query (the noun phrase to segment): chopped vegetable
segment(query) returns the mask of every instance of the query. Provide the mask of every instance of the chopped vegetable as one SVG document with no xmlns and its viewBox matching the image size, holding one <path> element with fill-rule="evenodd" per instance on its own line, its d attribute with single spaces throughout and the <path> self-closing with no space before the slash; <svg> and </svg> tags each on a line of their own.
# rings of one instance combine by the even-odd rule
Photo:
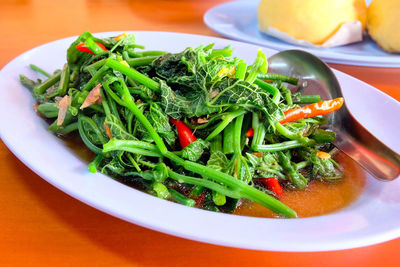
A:
<svg viewBox="0 0 400 267">
<path fill-rule="evenodd" d="M 94 52 L 89 48 L 85 42 L 81 42 L 76 45 L 76 49 L 80 50 L 78 51 L 89 53 L 94 55 L 96 53 Z M 107 48 L 102 44 L 98 42 L 96 44 L 98 47 L 104 51 L 107 51 Z"/>
<path fill-rule="evenodd" d="M 190 128 L 185 124 L 181 121 L 178 121 L 172 118 L 169 118 L 170 122 L 174 124 L 176 126 L 178 134 L 178 137 L 180 142 L 181 148 L 185 148 L 186 147 L 195 141 L 196 141 L 196 137 L 193 134 Z"/>
<path fill-rule="evenodd" d="M 100 91 L 101 85 L 102 84 L 98 84 L 90 91 L 88 95 L 85 99 L 83 103 L 80 107 L 80 109 L 83 109 L 89 106 L 99 102 L 99 100 L 101 101 Z"/>
<path fill-rule="evenodd" d="M 305 106 L 305 107 L 293 109 L 289 109 L 284 112 L 285 118 L 280 121 L 281 124 L 307 118 L 328 114 L 336 110 L 340 109 L 344 102 L 343 98 L 338 98 L 331 100 L 323 101 Z"/>
<path fill-rule="evenodd" d="M 246 136 L 249 137 L 253 137 L 254 135 L 254 130 L 252 127 L 246 132 Z"/>
<path fill-rule="evenodd" d="M 331 157 L 332 156 L 328 153 L 321 151 L 319 151 L 316 153 L 317 157 L 318 157 L 322 159 L 330 159 Z"/>
<path fill-rule="evenodd" d="M 298 78 L 268 73 L 268 64 L 266 56 L 260 49 L 253 64 L 246 63 L 243 59 L 232 56 L 232 47 L 215 49 L 213 44 L 190 47 L 178 53 L 169 53 L 162 51 L 141 51 L 145 48 L 136 42 L 135 35 L 125 34 L 112 38 L 99 39 L 86 31 L 67 49 L 67 63 L 52 75 L 33 65 L 35 71 L 48 77 L 45 81 L 35 81 L 20 75 L 20 82 L 29 89 L 37 102 L 37 112 L 51 122 L 48 129 L 60 136 L 76 132 L 93 155 L 94 160 L 88 166 L 90 172 L 99 171 L 160 198 L 213 211 L 233 212 L 240 204 L 243 198 L 259 203 L 282 217 L 292 218 L 297 217 L 296 212 L 278 200 L 286 188 L 304 190 L 313 179 L 340 180 L 340 167 L 326 152 L 335 138 L 334 132 L 321 129 L 326 120 L 321 116 L 340 108 L 344 99 L 337 99 L 315 103 L 302 108 L 294 108 L 293 104 L 311 103 L 321 100 L 319 95 L 307 96 L 297 93 L 293 94 L 284 83 L 297 84 Z"/>
<path fill-rule="evenodd" d="M 269 177 L 271 178 L 260 178 L 258 179 L 261 183 L 265 185 L 265 187 L 275 193 L 277 197 L 281 197 L 283 194 L 283 190 L 277 178 L 273 177 Z"/>
<path fill-rule="evenodd" d="M 58 126 L 62 125 L 65 119 L 67 112 L 68 108 L 70 105 L 71 101 L 71 97 L 67 95 L 65 95 L 60 101 L 58 104 L 58 106 L 59 112 L 58 110 L 57 124 Z"/>
<path fill-rule="evenodd" d="M 127 33 L 123 33 L 115 37 L 114 38 L 115 41 L 119 41 L 123 39 L 129 35 Z"/>
</svg>

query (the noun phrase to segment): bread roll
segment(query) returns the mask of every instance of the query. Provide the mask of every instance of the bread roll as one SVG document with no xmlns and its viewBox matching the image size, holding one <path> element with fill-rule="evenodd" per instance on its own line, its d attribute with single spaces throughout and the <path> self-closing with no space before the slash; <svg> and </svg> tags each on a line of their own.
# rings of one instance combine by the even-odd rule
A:
<svg viewBox="0 0 400 267">
<path fill-rule="evenodd" d="M 381 48 L 387 51 L 392 52 L 400 52 L 400 0 L 373 0 L 368 8 L 368 30 L 370 35 L 378 44 Z"/>
<path fill-rule="evenodd" d="M 273 27 L 292 36 L 297 39 L 305 40 L 317 45 L 324 43 L 327 40 L 345 23 L 355 21 L 360 21 L 364 30 L 366 23 L 366 7 L 365 0 L 261 0 L 258 9 L 258 23 L 260 30 L 265 32 L 269 27 Z"/>
</svg>

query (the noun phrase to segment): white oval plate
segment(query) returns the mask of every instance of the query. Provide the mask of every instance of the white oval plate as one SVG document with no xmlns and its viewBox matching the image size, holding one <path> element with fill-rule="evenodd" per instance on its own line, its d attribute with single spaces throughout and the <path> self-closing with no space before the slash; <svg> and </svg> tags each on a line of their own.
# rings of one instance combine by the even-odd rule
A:
<svg viewBox="0 0 400 267">
<path fill-rule="evenodd" d="M 400 53 L 392 54 L 384 51 L 368 36 L 361 42 L 343 46 L 331 48 L 312 48 L 297 46 L 267 35 L 258 30 L 257 21 L 257 9 L 259 1 L 247 1 L 234 1 L 225 3 L 212 8 L 205 13 L 204 17 L 204 21 L 207 26 L 216 32 L 224 36 L 234 39 L 260 45 L 278 50 L 301 49 L 317 55 L 327 62 L 341 64 L 366 66 L 389 67 L 400 67 Z"/>
<path fill-rule="evenodd" d="M 28 68 L 29 64 L 37 64 L 49 72 L 62 67 L 66 60 L 66 49 L 76 37 L 59 40 L 37 47 L 17 57 L 0 71 L 0 133 L 2 139 L 13 153 L 30 168 L 43 178 L 61 190 L 85 203 L 105 212 L 125 220 L 148 228 L 188 239 L 228 246 L 251 249 L 281 251 L 318 251 L 350 248 L 368 245 L 395 238 L 400 236 L 400 180 L 393 182 L 383 183 L 368 177 L 365 193 L 354 203 L 346 209 L 329 215 L 311 218 L 297 219 L 276 219 L 258 218 L 221 214 L 188 207 L 157 198 L 124 185 L 100 173 L 94 174 L 88 172 L 86 163 L 64 145 L 62 141 L 46 130 L 47 124 L 36 115 L 32 107 L 34 101 L 27 89 L 19 84 L 18 75 L 23 74 L 29 77 L 35 77 L 35 73 Z M 397 101 L 368 85 L 345 74 L 335 71 L 342 86 L 347 103 L 356 117 L 373 132 L 396 151 L 400 153 L 400 144 L 394 134 L 400 130 L 400 121 L 390 114 L 400 114 L 400 105 Z M 231 44 L 235 50 L 234 54 L 245 59 L 250 63 L 254 60 L 258 46 L 217 38 L 195 35 L 160 32 L 136 32 L 138 43 L 145 45 L 147 49 L 154 49 L 178 52 L 189 46 L 213 43 L 219 48 Z M 102 37 L 119 35 L 115 32 L 96 34 Z M 275 50 L 263 49 L 270 56 Z"/>
</svg>

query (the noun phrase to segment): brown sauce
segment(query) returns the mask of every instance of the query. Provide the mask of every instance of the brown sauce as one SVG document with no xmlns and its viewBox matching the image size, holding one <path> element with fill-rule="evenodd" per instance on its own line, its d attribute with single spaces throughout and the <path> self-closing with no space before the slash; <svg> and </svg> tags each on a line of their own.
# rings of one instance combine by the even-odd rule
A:
<svg viewBox="0 0 400 267">
<path fill-rule="evenodd" d="M 363 170 L 351 159 L 342 153 L 338 153 L 334 159 L 343 167 L 344 173 L 344 178 L 339 182 L 334 184 L 324 183 L 317 180 L 312 181 L 306 190 L 297 190 L 285 191 L 280 201 L 287 205 L 297 212 L 298 217 L 308 217 L 324 215 L 337 211 L 348 206 L 356 200 L 361 194 L 365 186 L 365 175 Z M 244 202 L 233 214 L 248 216 L 274 218 L 278 217 L 276 214 L 257 203 L 251 202 Z"/>
<path fill-rule="evenodd" d="M 79 134 L 75 133 L 70 133 L 72 134 L 60 136 L 60 138 L 65 144 L 65 145 L 81 158 L 83 160 L 88 163 L 89 163 L 94 160 L 95 156 L 96 156 L 94 152 L 93 152 L 88 148 L 86 146 L 81 139 Z"/>
<path fill-rule="evenodd" d="M 334 184 L 324 183 L 317 180 L 312 181 L 306 190 L 297 190 L 285 191 L 280 200 L 297 212 L 299 217 L 307 217 L 318 216 L 331 213 L 339 210 L 348 206 L 358 198 L 363 191 L 365 184 L 365 175 L 362 169 L 351 159 L 342 153 L 338 153 L 334 159 L 343 167 L 344 173 L 344 178 L 339 182 Z M 248 201 L 243 201 L 242 205 L 238 207 L 234 214 L 248 216 L 274 218 L 278 217 L 276 214 L 257 203 Z M 94 159 L 95 154 L 86 147 L 78 135 L 70 135 L 67 137 L 62 137 L 67 147 L 74 151 L 80 158 L 89 163 Z"/>
</svg>

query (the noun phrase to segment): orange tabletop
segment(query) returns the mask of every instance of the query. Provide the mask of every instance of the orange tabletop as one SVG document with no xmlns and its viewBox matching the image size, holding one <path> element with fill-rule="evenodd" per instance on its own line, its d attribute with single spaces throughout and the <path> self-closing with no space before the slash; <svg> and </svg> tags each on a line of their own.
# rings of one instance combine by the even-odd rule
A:
<svg viewBox="0 0 400 267">
<path fill-rule="evenodd" d="M 263 252 L 223 247 L 182 239 L 143 228 L 103 213 L 69 196 L 50 185 L 30 170 L 11 153 L 4 144 L 0 141 L 0 265 L 15 266 L 25 265 L 80 266 L 202 266 L 206 264 L 232 266 L 284 266 L 288 265 L 307 266 L 397 266 L 400 247 L 400 239 L 362 248 L 341 251 L 310 253 Z M 180 32 L 219 36 L 205 26 L 202 19 L 204 12 L 209 8 L 226 1 L 222 0 L 113 0 L 0 0 L 0 68 L 19 54 L 41 44 L 68 36 L 77 35 L 86 30 L 97 32 L 125 30 L 150 30 Z M 333 67 L 352 75 L 376 87 L 400 101 L 400 69 L 358 67 L 332 64 Z"/>
</svg>

